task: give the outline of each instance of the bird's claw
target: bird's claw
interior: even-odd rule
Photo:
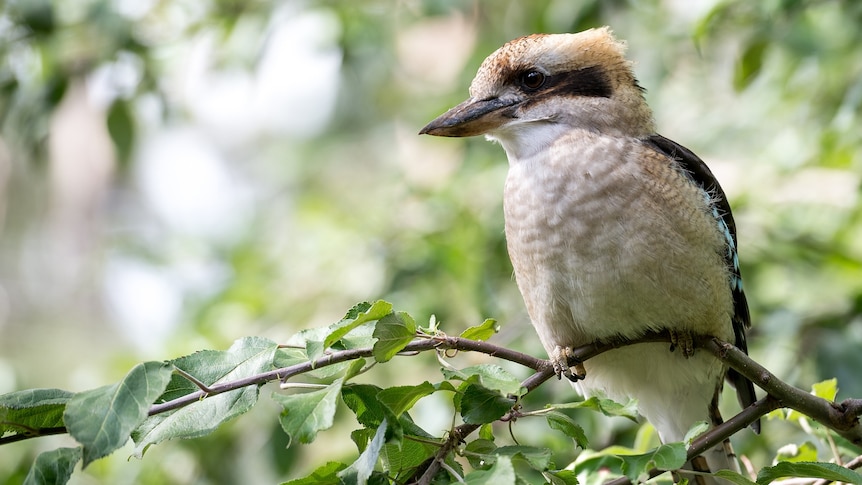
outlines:
[[[671,352],[675,351],[677,347],[679,347],[684,357],[689,358],[694,354],[694,347],[693,336],[690,331],[685,331],[669,330],[671,343],[670,350]]]
[[[574,356],[572,347],[566,347],[556,346],[550,357],[554,371],[559,380],[564,376],[572,382],[576,382],[582,380],[586,377],[586,372],[582,362],[581,362]],[[574,361],[573,365],[569,364]],[[574,372],[571,371],[574,367]]]

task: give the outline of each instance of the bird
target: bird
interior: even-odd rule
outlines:
[[[637,398],[639,413],[656,428],[662,443],[682,441],[692,426],[704,420],[714,427],[723,422],[717,404],[725,379],[732,384],[743,409],[756,400],[753,383],[706,351],[694,352],[693,335],[711,336],[730,342],[747,353],[746,332],[752,323],[740,273],[736,227],[726,194],[706,164],[689,149],[657,133],[652,110],[625,54],[627,45],[606,26],[576,33],[528,35],[508,42],[483,60],[470,86],[468,99],[428,123],[419,133],[447,137],[483,136],[502,145],[509,162],[503,197],[506,243],[515,278],[531,321],[559,377],[567,376],[584,396],[601,395],[620,401]],[[699,483],[719,483],[707,473],[722,469],[740,470],[728,440],[690,461],[685,467]],[[667,332],[673,343],[645,342],[622,346],[570,367],[572,349],[591,343],[638,339],[651,332]],[[759,433],[759,420],[750,426]]]

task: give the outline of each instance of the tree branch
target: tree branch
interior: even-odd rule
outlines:
[[[795,410],[831,429],[855,445],[862,447],[862,428],[858,417],[862,414],[862,399],[849,399],[840,403],[830,402],[783,382],[765,368],[731,344],[713,338],[701,337],[696,344],[700,347],[706,349],[764,390],[779,402],[780,406]]]

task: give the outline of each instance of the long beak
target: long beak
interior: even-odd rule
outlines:
[[[517,104],[517,99],[492,98],[480,100],[470,98],[449,110],[426,125],[419,133],[437,136],[456,137],[466,137],[484,134],[510,121],[512,117],[510,110],[505,109]]]

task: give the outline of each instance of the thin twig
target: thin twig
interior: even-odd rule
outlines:
[[[192,375],[182,369],[178,367],[174,366],[174,372],[180,375],[187,380],[191,382],[200,389],[203,393],[208,394],[213,390],[204,383]]]

